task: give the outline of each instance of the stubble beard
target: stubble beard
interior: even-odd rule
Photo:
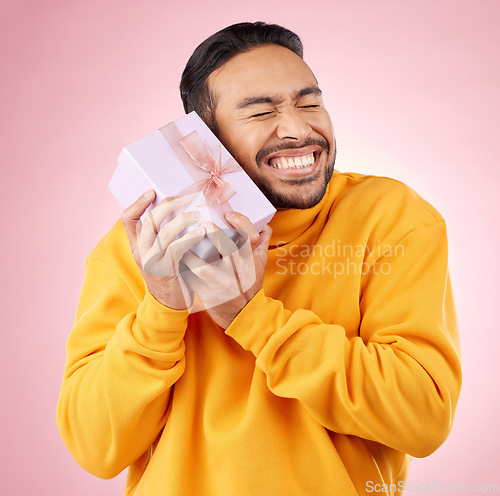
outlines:
[[[279,191],[279,183],[278,188],[274,185],[265,177],[254,178],[254,182],[273,205],[276,209],[308,209],[313,207],[319,203],[323,198],[325,194],[330,180],[333,174],[336,156],[336,145],[334,141],[334,152],[331,159],[322,170],[318,170],[315,174],[309,176],[287,179],[282,179],[281,183],[287,183],[291,188],[296,187],[296,192],[290,193]],[[325,139],[322,145],[328,154],[329,146]],[[318,180],[323,175],[322,181],[314,188],[313,184]],[[260,168],[269,166],[258,162]],[[302,191],[310,184],[312,186],[305,191]]]

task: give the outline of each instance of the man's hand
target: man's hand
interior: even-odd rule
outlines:
[[[265,267],[267,262],[268,248],[272,230],[269,225],[265,226],[260,234],[248,218],[241,214],[234,212],[229,212],[226,216],[227,221],[243,235],[237,245],[216,226],[206,226],[207,235],[218,249],[222,258],[216,262],[209,264],[199,258],[191,252],[186,252],[182,260],[188,270],[182,271],[182,277],[188,286],[199,298],[214,321],[223,328],[227,328],[241,310],[262,287]]]
[[[178,239],[176,238],[182,230],[198,221],[200,217],[199,212],[195,211],[181,213],[164,223],[171,215],[185,203],[183,198],[165,198],[147,215],[142,224],[140,218],[155,198],[154,190],[149,190],[134,203],[123,212],[121,218],[129,240],[132,253],[142,275],[151,294],[162,304],[173,309],[187,309],[192,303],[192,294],[179,276],[179,261],[187,251],[204,237],[205,229],[201,227],[186,234]]]

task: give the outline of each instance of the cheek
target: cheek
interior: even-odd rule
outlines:
[[[238,140],[236,133],[229,133],[225,131],[219,127],[218,137],[221,142],[224,146],[235,159],[240,163],[241,140]]]
[[[257,165],[255,160],[258,150],[248,149],[239,149],[234,156],[238,163],[240,163],[247,173],[251,176],[253,171],[257,170]]]
[[[312,127],[326,138],[329,140],[333,135],[333,128],[331,120],[327,112],[325,111],[323,112],[311,117],[310,122],[311,127]]]
[[[256,167],[256,162],[255,160],[258,153],[265,144],[265,142],[253,133],[249,133],[247,130],[242,130],[239,139],[234,142],[234,154],[235,158],[240,160],[250,167]]]
[[[238,163],[248,172],[248,169],[255,165],[255,156],[258,151],[252,154],[252,149],[247,139],[243,133],[240,138],[226,139],[221,134],[220,139],[221,141]]]

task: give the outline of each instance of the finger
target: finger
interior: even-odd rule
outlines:
[[[144,253],[148,252],[152,249],[165,251],[169,246],[181,232],[189,226],[197,223],[200,218],[200,214],[197,210],[190,212],[183,212],[177,215],[171,220],[163,225],[159,231],[157,231],[158,227],[156,223],[149,218],[149,216],[145,219],[143,228],[144,236],[142,231],[138,241],[138,247],[140,252]]]
[[[201,216],[199,211],[194,210],[189,212],[183,212],[177,215],[170,221],[162,226],[159,232],[159,237],[162,243],[170,244],[178,237],[180,233],[188,227],[195,224],[199,221]],[[202,227],[203,235],[205,231]]]
[[[189,249],[203,239],[205,232],[203,228],[198,229],[190,232],[178,240],[174,241],[167,249],[161,248],[156,243],[151,250],[140,253],[141,264],[145,272],[150,275],[166,277],[172,277],[179,274],[179,262],[184,252]]]
[[[239,284],[238,270],[232,254],[212,263],[208,263],[190,251],[182,257],[182,263],[190,274],[194,274],[197,278],[189,287],[203,299],[214,298],[216,294],[209,294],[211,287],[214,292],[223,288],[223,297],[231,296],[231,298],[243,292]],[[185,278],[186,281],[193,281],[193,278],[188,274]],[[253,265],[253,256],[249,263]],[[204,293],[199,292],[204,289]],[[238,290],[237,294],[234,293]]]
[[[192,271],[199,269],[207,264],[207,262],[193,253],[190,249],[184,252],[182,257],[182,261],[186,268]]]
[[[184,198],[174,198],[170,197],[164,199],[145,217],[141,231],[141,242],[145,245],[152,245],[160,229],[161,225],[172,213],[180,208],[184,203]]]
[[[237,279],[237,281],[240,287],[240,292],[243,293],[250,289],[256,281],[256,273],[254,253],[248,237],[244,243],[238,245],[238,250],[228,257],[231,261],[233,266],[233,270]]]
[[[197,276],[207,287],[212,284],[217,282],[220,283],[220,278],[223,278],[225,273],[228,269],[232,271],[230,256],[212,263],[208,263],[204,260],[196,255],[191,251],[186,252],[182,258],[182,262],[186,269]]]
[[[207,236],[215,247],[221,256],[225,257],[234,252],[238,248],[235,242],[226,234],[225,230],[220,229],[218,226],[211,222],[206,221],[201,224],[206,230]]]
[[[247,233],[253,250],[258,243],[259,237],[259,232],[249,219],[244,215],[234,211],[226,213],[226,220],[234,227],[239,230],[243,231]]]
[[[205,235],[205,230],[201,227],[190,232],[169,244],[161,241],[161,235],[157,237],[157,241],[149,250],[139,251],[141,261],[144,268],[148,273],[160,273],[166,276],[172,276],[179,273],[179,262],[184,252],[189,250],[193,246],[201,241]]]
[[[179,235],[183,230],[199,221],[200,215],[197,210],[192,212],[183,212],[175,217],[169,222],[164,224],[158,232],[154,235],[154,229],[156,226],[149,221],[144,223],[144,227],[146,228],[146,232],[144,236],[141,235],[138,241],[138,249],[140,253],[146,254],[152,251],[156,253],[160,251],[164,253]],[[205,229],[195,234],[202,233],[201,237],[205,236]]]
[[[121,214],[121,219],[128,237],[133,254],[136,250],[138,226],[140,229],[140,218],[153,201],[156,195],[155,190],[148,190]]]
[[[161,228],[157,236],[153,238],[149,233],[143,237],[142,233],[138,240],[138,252],[141,260],[149,260],[153,258],[157,260],[166,257],[166,262],[170,270],[174,270],[183,253],[188,250],[202,239],[205,235],[205,230],[200,228],[191,231],[186,235],[181,237],[175,245],[174,243],[175,239],[186,227],[195,223],[199,220],[199,212],[184,212],[180,214]],[[152,227],[145,220],[145,225]],[[151,246],[151,239],[153,239],[153,244]],[[170,249],[173,244],[174,250]]]
[[[165,254],[165,257],[169,259],[177,268],[181,260],[184,262],[184,258],[186,254],[190,254],[197,258],[191,250],[191,248],[202,240],[205,236],[206,232],[202,226],[189,232],[183,236],[175,240],[170,244],[169,248]]]
[[[202,268],[204,274],[187,269],[182,272],[182,277],[188,288],[194,292],[198,297],[205,310],[206,309],[228,302],[241,294],[240,290],[237,284],[237,280],[233,271],[229,272],[220,272],[220,278],[214,286],[214,277],[219,277],[216,273],[214,274],[215,269],[207,264]],[[208,272],[204,271],[206,266]]]

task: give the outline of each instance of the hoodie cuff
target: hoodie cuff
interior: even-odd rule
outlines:
[[[178,348],[184,336],[187,326],[189,311],[172,309],[162,304],[146,289],[145,297],[138,307],[135,322],[133,328],[133,334],[136,341],[146,348],[156,351],[163,352],[169,352]]]
[[[239,313],[225,331],[228,336],[230,336],[246,350],[251,352],[257,357],[275,332],[283,326],[289,318],[292,312],[285,309],[280,301],[265,296],[263,288],[256,294]]]

